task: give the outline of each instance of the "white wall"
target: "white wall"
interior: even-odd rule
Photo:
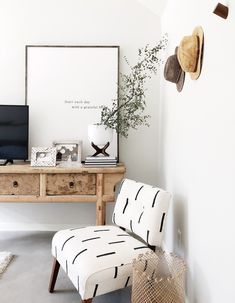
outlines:
[[[0,50],[0,104],[24,104],[25,44],[72,45],[120,45],[121,54],[121,71],[128,71],[122,56],[126,55],[132,65],[136,63],[138,48],[144,46],[148,43],[155,45],[160,39],[160,19],[135,0],[43,0],[39,1],[33,0],[9,0],[0,2],[0,35],[1,39]],[[0,229],[52,229],[61,228],[69,224],[95,224],[95,208],[93,204],[8,204],[1,203],[0,208]],[[155,184],[157,183],[158,139],[158,106],[156,101],[159,97],[159,79],[154,78],[150,85],[152,91],[147,95],[148,111],[152,116],[150,128],[140,128],[138,132],[132,131],[128,139],[120,140],[120,153],[121,159],[127,166],[127,177]]]
[[[196,81],[192,81],[188,75],[182,92],[178,93],[174,85],[168,82],[162,81],[163,88],[161,102],[162,106],[161,157],[162,161],[161,174],[162,185],[172,192],[174,197],[167,233],[166,244],[169,250],[173,250],[185,257],[188,266],[187,283],[187,292],[190,303],[219,303],[223,302],[232,303],[235,297],[234,279],[235,257],[235,222],[234,218],[235,208],[235,193],[234,189],[235,171],[235,101],[234,94],[235,40],[234,36],[235,20],[235,1],[230,1],[230,14],[227,20],[220,18],[212,13],[217,1],[207,0],[169,0],[162,23],[163,32],[168,32],[169,36],[168,55],[173,54],[175,47],[179,43],[183,36],[191,34],[195,26],[199,25],[203,26],[205,37],[205,48],[202,72],[200,78]],[[182,244],[178,244],[177,235],[178,228],[182,233]]]
[[[166,5],[167,1],[168,0],[137,0],[144,5],[149,9],[159,16],[161,16],[164,9]]]

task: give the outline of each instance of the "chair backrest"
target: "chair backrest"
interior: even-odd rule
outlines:
[[[127,179],[123,179],[118,188],[115,206],[112,218],[113,223],[132,232],[142,238],[148,245],[155,246],[161,246],[165,222],[170,200],[171,200],[171,194],[159,188],[142,183]]]

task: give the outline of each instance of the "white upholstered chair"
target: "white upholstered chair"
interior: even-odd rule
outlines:
[[[62,267],[80,294],[83,303],[91,303],[93,297],[132,285],[132,260],[140,254],[161,245],[166,216],[171,195],[162,189],[127,179],[125,179],[120,183],[117,193],[116,202],[112,218],[114,225],[92,226],[63,230],[56,233],[53,238],[52,243],[52,253],[54,260],[51,277],[49,285],[49,291],[53,292],[59,268]],[[138,239],[133,236],[137,235]]]

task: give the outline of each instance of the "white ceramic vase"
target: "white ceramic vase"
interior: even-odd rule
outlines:
[[[107,142],[111,143],[113,136],[113,129],[109,128],[108,129],[105,125],[101,125],[91,124],[92,125],[88,125],[88,138],[91,144],[92,142],[96,145],[100,147],[104,147]]]

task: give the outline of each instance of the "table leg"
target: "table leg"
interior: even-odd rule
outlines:
[[[103,174],[97,174],[96,192],[97,197],[96,206],[96,225],[103,225],[104,223],[104,209],[105,205],[103,201]]]

